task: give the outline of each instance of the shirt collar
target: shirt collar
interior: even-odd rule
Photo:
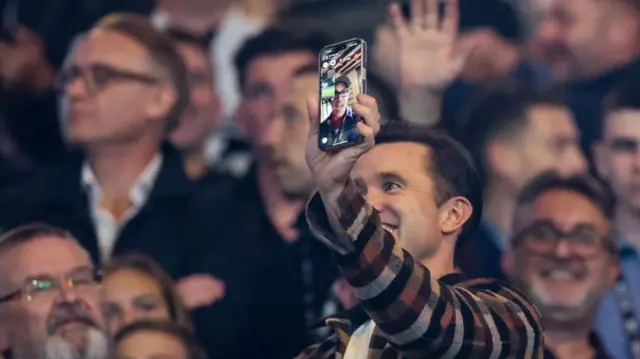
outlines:
[[[129,191],[129,198],[133,206],[136,207],[140,206],[145,203],[149,196],[159,174],[163,160],[163,155],[159,152],[140,174],[132,186]],[[102,195],[101,188],[89,163],[85,161],[82,166],[81,179],[82,187],[91,194],[94,198],[100,198]]]

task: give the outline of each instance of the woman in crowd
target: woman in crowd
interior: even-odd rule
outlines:
[[[174,281],[151,259],[141,254],[128,254],[114,259],[104,266],[104,275],[102,287],[103,291],[104,314],[109,330],[114,334],[121,328],[133,322],[145,319],[159,319],[170,320],[192,331],[192,326],[188,311],[185,308],[176,290]]]
[[[115,336],[115,350],[117,359],[125,358],[128,359],[150,359],[155,358],[178,359],[207,359],[206,355],[193,333],[188,329],[174,322],[161,320],[143,320],[131,324],[122,328]]]

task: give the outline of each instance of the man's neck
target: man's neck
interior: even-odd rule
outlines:
[[[282,237],[284,241],[292,243],[298,240],[299,234],[295,227],[296,221],[304,207],[305,199],[299,199],[293,200],[283,195],[279,188],[275,174],[272,169],[267,166],[258,164],[258,182],[259,192],[264,204],[267,215],[275,229]]]
[[[335,120],[343,118],[346,114],[346,107],[345,109],[338,111],[336,111],[332,112],[331,116],[333,120]]]
[[[640,213],[625,205],[619,205],[616,211],[615,224],[619,233],[624,239],[632,244],[637,248],[640,249]]]
[[[432,255],[427,258],[420,261],[426,268],[428,268],[432,278],[438,279],[449,274],[455,273],[457,271],[454,265],[454,256],[455,240],[451,239],[444,242],[435,254]]]
[[[204,152],[202,148],[195,148],[197,149],[187,150],[183,152],[184,156],[185,171],[186,171],[188,177],[192,180],[197,180],[203,177],[206,173],[208,168],[205,159]]]
[[[225,2],[221,5],[216,5],[206,8],[199,6],[188,7],[188,1],[184,2],[172,1],[160,1],[155,10],[165,12],[170,15],[170,22],[171,26],[192,32],[198,35],[205,33],[219,27],[231,8],[231,4]],[[213,0],[212,4],[217,3]]]
[[[552,329],[547,327],[545,331],[545,347],[553,353],[556,358],[561,359],[588,358],[594,358],[596,354],[589,340],[589,334],[588,330],[568,331],[564,328]]]
[[[492,224],[496,226],[504,238],[509,238],[512,218],[515,208],[515,198],[508,189],[508,186],[497,183],[489,183],[485,192],[485,202],[483,210],[483,217],[489,220]]]
[[[129,197],[129,191],[141,174],[159,151],[157,147],[147,146],[113,146],[87,151],[87,160],[99,184],[105,202],[113,201]]]

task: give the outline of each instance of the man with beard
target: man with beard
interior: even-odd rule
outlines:
[[[2,354],[7,358],[32,359],[109,359],[111,351],[111,344],[100,313],[99,284],[97,273],[89,255],[68,232],[45,224],[32,224],[16,228],[0,237],[0,347],[6,351]]]
[[[619,273],[617,248],[611,222],[613,215],[613,200],[594,178],[583,176],[564,178],[552,172],[548,172],[535,179],[523,189],[518,199],[513,225],[515,234],[511,242],[512,247],[504,258],[505,270],[516,285],[523,289],[541,313],[545,332],[545,358],[561,358],[580,359],[610,357],[593,329],[595,315],[605,294],[615,281]]]

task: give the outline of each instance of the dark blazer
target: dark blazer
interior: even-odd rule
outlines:
[[[155,260],[175,279],[189,274],[186,260],[190,252],[197,251],[197,246],[207,239],[201,237],[202,227],[206,225],[206,213],[195,213],[195,186],[187,177],[184,171],[181,153],[166,144],[162,150],[164,158],[161,168],[148,200],[137,214],[124,226],[117,239],[113,251],[113,255],[136,251],[146,254]],[[83,160],[81,155],[73,155],[62,163],[47,169],[34,181],[5,195],[0,198],[0,224],[5,230],[18,225],[39,221],[44,222],[67,229],[73,234],[90,254],[95,263],[100,263],[98,244],[87,196],[81,185],[81,171]]]
[[[354,113],[351,107],[346,107],[346,115],[343,123],[341,127],[335,130],[331,124],[331,115],[321,123],[319,130],[320,138],[328,138],[326,145],[331,146],[338,143],[342,143],[351,140],[355,140],[358,133],[356,127],[357,124],[360,119],[360,116]]]

